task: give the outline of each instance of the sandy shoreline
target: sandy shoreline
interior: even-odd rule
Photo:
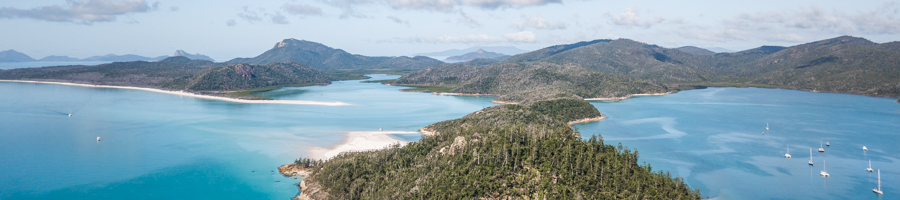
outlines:
[[[572,125],[581,123],[592,122],[601,121],[605,119],[606,119],[605,115],[602,115],[602,113],[600,117],[586,118],[573,121],[568,122],[569,125]]]
[[[353,105],[342,102],[324,102],[314,101],[292,100],[249,100],[215,96],[198,94],[180,91],[171,91],[159,89],[125,86],[96,85],[60,82],[37,81],[15,80],[0,80],[0,82],[34,83],[39,84],[50,84],[85,87],[100,88],[109,88],[122,89],[139,90],[160,93],[176,95],[202,99],[218,100],[238,103],[257,104],[282,104],[305,105],[341,106]]]
[[[400,140],[392,137],[388,134],[419,134],[419,132],[413,131],[354,131],[350,132],[347,132],[347,138],[341,143],[330,148],[316,147],[309,148],[309,157],[313,159],[318,159],[327,160],[343,152],[366,151],[382,149],[393,144],[400,144],[402,147],[409,143],[408,141]]]
[[[649,93],[637,94],[633,94],[627,95],[623,97],[618,97],[598,98],[586,98],[583,100],[590,101],[603,101],[601,100],[616,101],[623,100],[629,98],[639,96],[660,96],[670,94],[675,92],[667,92],[665,93]]]

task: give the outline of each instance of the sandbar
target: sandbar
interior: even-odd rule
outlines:
[[[651,93],[633,94],[627,95],[623,97],[611,97],[591,98],[586,98],[583,100],[590,101],[601,101],[605,100],[610,101],[617,101],[622,100],[633,97],[640,96],[660,96],[670,94],[675,92],[666,92],[664,93]]]
[[[71,83],[61,82],[35,81],[19,80],[0,80],[0,82],[36,83],[39,84],[50,84],[85,87],[100,88],[107,88],[124,89],[139,90],[160,93],[176,95],[202,99],[218,100],[238,103],[255,104],[282,104],[305,105],[339,106],[347,106],[352,104],[341,102],[324,102],[316,101],[294,100],[249,100],[199,94],[181,91],[171,91],[159,89],[125,86],[96,85],[88,84]]]
[[[391,137],[390,134],[420,134],[419,132],[413,131],[353,131],[347,133],[347,137],[343,143],[334,146],[330,148],[314,147],[310,148],[309,153],[309,157],[313,159],[318,159],[327,160],[343,152],[379,150],[394,144],[400,144],[401,148],[410,142]]]

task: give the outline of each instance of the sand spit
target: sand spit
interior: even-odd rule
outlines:
[[[405,145],[410,142],[393,138],[389,134],[419,134],[419,132],[411,131],[355,131],[347,133],[347,139],[345,139],[343,143],[336,145],[330,148],[314,147],[310,148],[309,153],[309,157],[313,159],[329,159],[343,152],[366,151],[382,149],[391,145],[396,144]]]
[[[649,93],[637,94],[633,94],[627,95],[623,97],[614,97],[594,98],[586,98],[583,100],[590,101],[601,101],[605,100],[610,101],[617,101],[622,100],[633,97],[640,96],[660,96],[670,94],[675,92],[667,92],[665,93]]]
[[[347,106],[352,104],[341,102],[326,102],[314,101],[292,100],[249,100],[215,96],[198,94],[180,91],[171,91],[158,89],[137,87],[125,86],[94,85],[88,84],[69,83],[61,82],[31,81],[19,80],[0,80],[0,82],[36,83],[39,84],[50,84],[85,87],[100,88],[109,88],[122,89],[139,90],[153,92],[176,95],[202,99],[218,100],[238,103],[257,104],[282,104],[305,105],[341,106]]]

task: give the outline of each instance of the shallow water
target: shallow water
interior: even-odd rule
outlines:
[[[615,102],[591,102],[608,118],[599,122],[579,124],[575,126],[585,139],[594,134],[601,134],[607,144],[621,144],[639,151],[639,163],[650,163],[654,171],[665,170],[685,178],[690,187],[701,190],[701,195],[722,199],[900,199],[900,116],[900,104],[894,99],[830,93],[817,93],[776,89],[744,88],[710,88],[699,90],[691,90],[663,96],[638,97]],[[874,169],[881,169],[882,187],[886,194],[880,197],[871,191],[877,186],[876,174],[864,171],[870,158]],[[826,163],[830,177],[824,179],[818,175]],[[820,141],[830,142],[823,153],[817,152]],[[784,156],[789,145],[792,158],[787,160]],[[814,166],[808,165],[811,147]],[[864,152],[861,148],[865,145],[869,150]],[[771,130],[766,131],[766,122]]]
[[[390,130],[413,131],[430,124],[460,117],[493,104],[488,97],[466,97],[400,92],[399,87],[356,81],[338,81],[330,85],[280,89],[260,94],[278,99],[326,101],[340,101],[355,104],[351,106],[336,107],[309,105],[245,104],[191,98],[143,91],[24,83],[0,83],[0,164],[0,199],[286,199],[297,194],[296,184],[298,180],[283,177],[275,172],[277,166],[288,163],[305,154],[311,146],[328,147],[342,142],[348,131]],[[418,140],[420,135],[401,134],[395,137],[407,140]],[[372,75],[376,79],[396,78],[398,76]]]

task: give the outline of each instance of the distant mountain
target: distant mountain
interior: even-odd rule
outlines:
[[[182,50],[177,50],[173,55],[173,57],[182,56],[183,56],[190,59],[197,60],[206,60],[213,61],[215,60],[205,55],[199,54],[190,54]]]
[[[108,61],[119,62],[140,61],[155,61],[162,60],[168,57],[169,56],[163,56],[155,57],[153,58],[130,54],[123,55],[107,54],[108,55],[98,56],[94,56],[83,59],[83,60],[88,61]]]
[[[705,49],[701,48],[692,46],[686,46],[682,47],[676,48],[676,50],[695,55],[713,55],[717,52],[715,52]]]
[[[461,55],[456,56],[452,56],[446,59],[445,60],[445,61],[452,62],[464,62],[480,58],[485,58],[498,60],[502,60],[510,56],[498,53],[490,52],[489,52],[482,49],[478,49],[477,51],[472,52]]]
[[[712,56],[704,55],[696,55],[675,49],[669,49],[626,39],[610,40],[598,40],[553,46],[526,53],[513,56],[503,61],[508,63],[540,61],[558,63],[575,63],[599,72],[603,72],[673,85],[740,86],[775,87],[781,88],[895,97],[900,96],[900,51],[896,42],[878,44],[862,38],[844,36],[790,47],[765,46],[733,53],[720,53]]]
[[[477,46],[464,49],[454,49],[437,52],[414,54],[420,56],[433,56],[437,57],[452,56],[460,55],[479,50],[480,49],[487,51],[499,53],[509,55],[514,55],[528,52],[527,50],[523,50],[512,46]]]
[[[34,61],[36,60],[23,53],[10,49],[5,51],[0,52],[0,62],[27,62]]]
[[[718,47],[708,47],[704,49],[706,49],[712,51],[716,53],[730,53],[735,52],[737,51],[729,49]]]
[[[325,70],[340,69],[421,69],[436,64],[442,63],[441,61],[425,57],[370,57],[361,55],[351,54],[343,50],[329,47],[319,43],[304,40],[286,39],[278,43],[271,49],[254,58],[235,58],[225,63],[232,63],[263,64],[277,62],[296,61],[317,69]]]
[[[48,56],[38,60],[41,61],[81,61],[81,59],[69,57],[67,56]]]

